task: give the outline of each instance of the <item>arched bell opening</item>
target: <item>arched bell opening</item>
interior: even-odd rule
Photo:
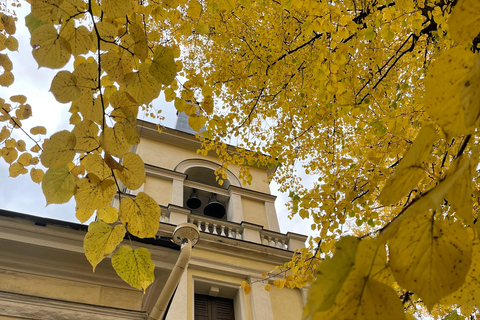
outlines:
[[[227,215],[226,212],[227,211],[229,196],[215,194],[211,192],[199,189],[199,188],[196,189],[186,186],[184,188],[184,207],[191,210],[191,212],[196,214],[203,215],[218,219],[226,220]],[[198,207],[195,205],[199,204]]]
[[[223,180],[223,184],[221,185],[217,182],[217,178],[213,169],[202,167],[190,167],[184,172],[187,176],[184,187],[184,207],[191,210],[194,214],[204,215],[212,218],[226,220],[227,214],[227,206],[229,199],[226,192],[221,190],[226,190],[230,185],[230,181],[227,179]],[[195,182],[195,188],[188,186],[190,181]],[[212,187],[218,188],[216,193]],[[203,184],[205,187],[201,188]]]

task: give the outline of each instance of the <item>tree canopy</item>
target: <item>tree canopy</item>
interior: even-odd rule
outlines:
[[[310,239],[310,250],[303,250],[286,265],[264,275],[279,287],[295,287],[312,283],[304,318],[319,319],[403,319],[424,306],[436,316],[457,309],[447,317],[476,316],[480,294],[478,287],[480,247],[478,243],[478,133],[480,106],[480,60],[479,56],[480,0],[336,0],[328,1],[256,0],[166,0],[161,2],[135,0],[30,0],[31,12],[24,20],[31,33],[32,54],[39,66],[60,70],[51,81],[51,92],[59,102],[69,104],[71,130],[60,131],[43,140],[46,130],[41,125],[25,132],[21,122],[33,115],[25,93],[1,99],[0,153],[13,177],[30,172],[33,181],[41,184],[48,203],[64,203],[75,197],[77,218],[84,223],[95,213],[99,220],[91,224],[85,240],[86,255],[93,267],[114,250],[112,264],[122,278],[133,286],[143,290],[153,281],[151,260],[147,251],[124,246],[116,249],[127,231],[138,237],[154,236],[160,217],[158,206],[150,196],[141,192],[135,199],[123,198],[118,212],[109,202],[120,192],[119,181],[134,191],[144,183],[144,161],[128,149],[139,142],[135,121],[140,108],[155,117],[150,104],[161,92],[178,110],[189,115],[189,125],[197,130],[206,125],[200,152],[216,151],[223,165],[216,171],[221,178],[229,164],[239,165],[244,183],[250,183],[249,167],[257,165],[278,166],[273,178],[290,197],[290,214],[313,219],[318,236]],[[19,49],[14,34],[17,21],[14,11],[23,1],[1,6],[0,27],[0,85],[7,86],[14,82],[13,67],[7,52]],[[28,152],[24,141],[11,138],[12,130],[19,130],[36,143]],[[302,184],[301,174],[315,175],[319,180],[312,185]],[[124,273],[128,261],[140,261],[132,273]],[[226,143],[232,141],[237,145],[236,152],[228,151]],[[65,67],[73,59],[73,71]],[[115,227],[108,225],[120,219]]]

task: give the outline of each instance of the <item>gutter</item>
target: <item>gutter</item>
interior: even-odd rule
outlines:
[[[173,240],[176,244],[181,245],[181,251],[176,263],[172,271],[149,316],[148,315],[148,320],[158,320],[163,319],[165,313],[168,308],[169,301],[170,301],[191,258],[191,252],[194,245],[198,242],[199,236],[198,228],[193,223],[183,223],[178,225],[173,234]]]

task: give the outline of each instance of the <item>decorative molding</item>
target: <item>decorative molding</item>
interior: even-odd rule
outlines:
[[[199,190],[201,190],[223,196],[228,197],[230,196],[229,192],[225,189],[198,182],[189,180],[185,180],[184,182],[184,186],[193,188]]]
[[[183,181],[187,178],[185,174],[170,170],[166,169],[156,166],[148,164],[145,164],[145,171],[147,176],[164,179],[167,180],[179,180]]]
[[[222,165],[208,160],[194,158],[192,159],[187,159],[182,161],[175,167],[175,171],[183,173],[187,170],[191,168],[199,167],[211,169],[216,171]],[[226,172],[227,178],[231,185],[235,186],[240,188],[241,186],[239,179],[229,170],[227,168]]]
[[[37,297],[28,295],[0,291],[0,316],[6,316],[30,319],[55,320],[83,320],[87,319],[96,320],[146,320],[147,314],[142,311],[135,311],[116,308],[92,305],[53,299]]]
[[[231,185],[229,188],[229,192],[232,194],[237,194],[243,197],[244,198],[265,202],[271,202],[273,203],[277,197],[273,195],[243,188],[238,187]]]

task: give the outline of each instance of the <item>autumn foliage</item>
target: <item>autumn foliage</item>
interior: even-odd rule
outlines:
[[[477,316],[479,299],[480,257],[478,218],[479,196],[477,167],[479,162],[478,131],[480,108],[480,60],[479,56],[480,4],[478,0],[325,1],[167,0],[162,2],[125,0],[30,0],[31,13],[24,19],[31,33],[32,53],[39,66],[60,70],[51,81],[51,92],[59,102],[70,105],[72,131],[60,131],[43,140],[46,131],[41,125],[25,132],[21,122],[33,114],[24,94],[1,99],[0,156],[9,164],[12,177],[30,172],[33,181],[41,184],[48,203],[65,203],[74,196],[77,205],[76,216],[83,223],[96,213],[98,220],[90,225],[85,240],[85,253],[93,268],[112,251],[112,264],[124,281],[143,290],[153,281],[153,266],[148,251],[119,245],[127,232],[138,237],[153,237],[161,215],[157,203],[144,192],[130,199],[121,186],[136,191],[145,181],[143,160],[129,149],[140,142],[135,123],[139,108],[150,110],[152,100],[162,94],[176,109],[189,115],[189,123],[194,130],[206,125],[200,154],[215,150],[223,165],[217,170],[220,180],[229,164],[239,165],[244,183],[250,183],[249,167],[259,164],[278,168],[273,178],[290,197],[290,212],[313,220],[312,229],[319,233],[310,240],[311,248],[297,253],[292,261],[264,275],[277,287],[300,287],[312,282],[304,319],[404,319],[427,309],[440,317],[453,310],[446,318]],[[12,64],[6,52],[17,50],[14,8],[3,6],[0,21],[0,85],[9,86],[14,80]],[[12,130],[19,130],[36,143],[27,151],[26,142],[10,138]],[[303,173],[317,177],[314,184],[302,184]],[[117,194],[121,200],[118,212],[110,203]],[[226,147],[227,141],[236,145],[235,153]],[[64,68],[73,59],[74,70]]]

